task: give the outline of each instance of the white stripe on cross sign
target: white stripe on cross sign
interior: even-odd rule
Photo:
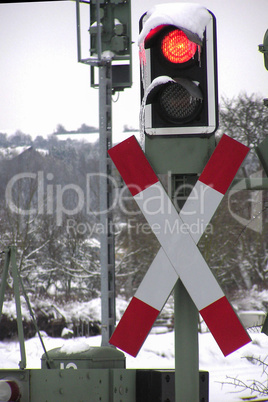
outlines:
[[[186,229],[200,217],[200,198],[193,194],[201,190],[203,195],[207,192],[209,202],[202,214],[203,228],[208,224],[246,155],[249,149],[238,142],[224,135],[206,166],[191,194],[179,215],[166,193],[146,158],[134,136],[124,141],[109,151],[111,157],[152,229],[157,227],[156,235],[162,247],[157,255],[111,338],[109,342],[130,354],[136,356],[147,336],[153,324],[179,277],[182,281],[207,325],[225,356],[249,342],[250,338],[240,322],[198,249],[196,245],[203,232],[191,233]],[[165,231],[167,227],[174,227],[175,222],[178,228],[185,228],[175,234]],[[162,204],[160,213],[152,213],[152,206],[157,211],[160,198]],[[199,211],[194,218],[191,211]]]

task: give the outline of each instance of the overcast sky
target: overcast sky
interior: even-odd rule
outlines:
[[[98,90],[90,88],[90,67],[77,63],[76,25],[75,3],[70,1],[53,1],[40,3],[0,4],[0,132],[12,133],[19,129],[34,136],[52,133],[58,124],[62,124],[67,130],[76,129],[83,123],[98,126]],[[219,90],[220,96],[234,97],[245,90],[249,95],[254,92],[268,98],[268,73],[263,66],[263,55],[258,52],[258,45],[262,43],[264,34],[268,26],[268,0],[198,0],[194,2],[203,5],[212,11],[217,18]],[[113,104],[113,135],[115,143],[123,138],[117,135],[122,130],[124,123],[138,129],[140,100],[139,95],[139,66],[137,40],[138,34],[138,23],[140,16],[155,4],[165,3],[164,1],[150,0],[132,0],[132,27],[133,51],[133,87],[120,93],[118,101]],[[88,57],[88,5],[81,5],[82,19],[83,57]]]

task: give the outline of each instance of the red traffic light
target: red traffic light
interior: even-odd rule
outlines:
[[[182,30],[176,29],[167,33],[164,37],[161,42],[161,49],[163,54],[166,59],[172,63],[184,63],[188,61],[193,58],[197,50],[197,44],[189,40],[186,34]]]
[[[204,135],[209,136],[215,133],[218,124],[216,39],[216,20],[213,14],[203,7],[193,4],[183,3],[185,4],[163,5],[156,6],[143,15],[140,21],[140,34],[139,39],[141,70],[141,84],[143,129],[146,135]]]

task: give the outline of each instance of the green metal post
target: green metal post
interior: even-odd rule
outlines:
[[[264,170],[266,174],[267,177],[268,175],[268,138],[266,137],[261,143],[256,146],[255,150],[258,156]],[[267,42],[268,40],[268,30],[267,32]],[[268,56],[268,50],[267,52],[267,58]]]
[[[10,260],[10,248],[9,248],[4,251],[5,255],[5,261],[2,276],[1,286],[0,291],[0,320],[1,320],[4,298],[6,287],[8,273],[8,269]]]
[[[154,136],[145,136],[145,153],[153,168],[157,174],[168,174],[168,193],[175,206],[182,207],[190,193],[191,187],[195,185],[199,174],[201,173],[213,152],[216,145],[214,136],[208,137],[179,137],[166,138]],[[198,320],[199,316],[198,311],[181,281],[179,279],[174,288],[175,346],[175,402],[199,402],[199,361],[198,338]],[[175,195],[180,198],[174,199]]]
[[[112,204],[112,190],[110,181],[111,177],[111,168],[112,164],[107,152],[112,144],[112,76],[111,61],[103,61],[103,65],[99,67],[99,127],[100,167],[100,220],[103,230],[100,236],[101,244],[100,251],[101,273],[101,296],[102,318],[102,346],[109,346],[109,340],[114,330],[115,324],[115,264],[113,220],[111,208]]]
[[[10,247],[12,272],[13,280],[13,284],[15,297],[16,309],[17,319],[18,335],[19,339],[21,356],[21,360],[19,364],[20,369],[22,369],[26,368],[26,358],[25,347],[24,338],[23,325],[21,309],[20,297],[19,286],[18,271],[16,261],[16,249],[15,245]]]
[[[199,402],[199,360],[198,337],[198,311],[184,286],[179,279],[175,286],[174,293],[175,341],[175,402],[181,402],[188,401],[195,402]]]
[[[187,401],[195,402],[199,402],[199,360],[198,337],[198,311],[192,300],[180,279],[176,283],[174,290],[174,296],[175,340],[175,402],[182,402]],[[169,194],[175,205],[181,209],[189,194],[190,189],[195,183],[197,179],[197,175],[180,175],[172,174],[168,176],[168,188]],[[174,199],[175,191],[180,198]]]

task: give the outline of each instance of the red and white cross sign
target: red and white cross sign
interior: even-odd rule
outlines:
[[[206,166],[180,213],[178,213],[155,174],[134,136],[124,141],[111,149],[109,153],[118,170],[162,246],[112,336],[109,342],[135,357],[147,336],[154,322],[165,303],[179,276],[223,353],[226,356],[249,342],[250,338],[240,322],[196,245],[202,234],[201,230],[194,233],[188,229],[202,216],[202,228],[205,229],[237,172],[249,149],[238,142],[224,135]],[[206,209],[201,202],[200,194],[206,195]],[[174,228],[175,223],[177,229],[176,233],[166,228]]]

